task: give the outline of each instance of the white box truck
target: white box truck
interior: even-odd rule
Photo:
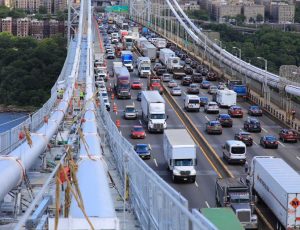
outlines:
[[[165,130],[164,135],[163,143],[164,151],[164,155],[168,165],[168,168],[171,170],[173,183],[179,180],[184,181],[188,181],[194,183],[196,178],[196,172],[195,167],[197,163],[196,154],[196,146],[193,140],[189,134],[186,129],[172,129],[168,130]]]
[[[143,45],[145,43],[149,41],[144,37],[140,37],[142,38],[137,39],[135,43],[136,48],[140,51],[142,51]]]
[[[170,49],[166,48],[162,49],[159,52],[159,59],[161,62],[163,64],[167,66],[168,60],[170,57],[174,57],[176,56],[174,52]]]
[[[300,229],[300,175],[290,166],[286,162],[280,158],[276,158],[271,156],[257,156],[252,159],[250,170],[250,184],[255,193],[259,196],[275,215],[280,223],[282,224],[285,229]]]
[[[150,42],[147,42],[143,43],[142,53],[145,57],[149,57],[151,61],[155,61],[156,59],[157,52],[157,48],[152,44]]]
[[[233,105],[236,105],[237,99],[237,93],[232,90],[226,89],[222,90],[217,90],[216,97],[216,101],[219,105],[221,107],[229,107]]]
[[[149,57],[138,57],[137,62],[138,75],[141,77],[146,77],[146,79],[149,75],[150,77],[151,71],[150,69],[151,65],[151,61]]]
[[[147,123],[147,127],[150,133],[151,132],[164,132],[164,130],[167,126],[166,121],[167,117],[165,111],[165,102],[161,95],[160,95],[158,91],[142,91],[141,99],[142,115],[143,120]]]

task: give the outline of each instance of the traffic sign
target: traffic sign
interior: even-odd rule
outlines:
[[[292,205],[295,210],[299,205],[300,207],[300,202],[298,198],[296,196],[290,203],[291,207]]]
[[[123,13],[128,13],[129,11],[128,5],[116,5],[112,6],[107,6],[105,9],[106,12]]]

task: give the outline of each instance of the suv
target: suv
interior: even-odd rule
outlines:
[[[128,105],[125,107],[124,114],[124,118],[127,119],[137,119],[137,117],[138,113],[133,105]]]
[[[192,76],[193,83],[194,82],[196,82],[201,83],[203,79],[201,73],[194,72]]]
[[[296,131],[289,129],[282,129],[279,134],[279,139],[283,141],[284,142],[297,142],[298,140],[298,133],[297,135]]]
[[[206,132],[209,134],[222,134],[222,127],[220,122],[218,121],[208,121],[206,125]]]
[[[187,89],[187,93],[192,94],[199,94],[200,91],[199,88],[197,84],[190,84],[190,85]]]
[[[219,107],[217,103],[215,102],[209,102],[205,105],[204,110],[206,113],[219,113]]]
[[[231,127],[233,126],[233,122],[231,117],[229,116],[231,115],[225,114],[219,114],[219,116],[215,119],[219,121],[223,128],[224,127]]]
[[[163,82],[169,82],[171,79],[171,74],[167,73],[164,73],[161,78]]]
[[[192,78],[188,76],[184,76],[186,77],[183,77],[181,84],[184,86],[189,86],[192,82]]]
[[[246,121],[244,121],[244,129],[249,132],[261,132],[261,127],[260,123],[256,118],[248,117]]]
[[[217,86],[211,85],[210,84],[208,91],[209,94],[216,94],[218,89]]]

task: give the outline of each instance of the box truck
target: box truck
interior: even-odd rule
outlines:
[[[143,42],[143,47],[141,53],[142,51],[143,56],[148,57],[149,57],[152,62],[156,60],[156,57],[157,49],[154,45],[149,42],[145,42],[144,44]]]
[[[167,66],[168,59],[171,57],[175,57],[176,56],[174,52],[171,50],[167,48],[164,48],[160,50],[159,53],[159,60],[160,60],[162,64]]]
[[[217,90],[216,97],[216,101],[219,105],[221,107],[229,107],[233,105],[236,105],[237,99],[237,94],[233,90],[225,89],[223,90]]]
[[[264,202],[274,214],[285,229],[300,229],[300,175],[282,159],[270,156],[255,156],[252,160],[249,170],[250,176],[250,184],[255,194],[264,201]]]
[[[195,167],[197,163],[196,154],[196,146],[193,140],[189,134],[186,129],[168,129],[170,130],[165,130],[164,134],[163,143],[165,160],[167,161],[168,167],[171,172],[173,182],[180,181],[178,180],[184,181],[188,181],[194,183],[196,179],[196,172]]]
[[[215,194],[217,206],[224,207],[230,207],[234,212],[241,223],[245,229],[258,229],[257,215],[253,214],[254,208],[254,197],[251,195],[249,187],[244,181],[237,178],[217,178],[215,188]]]
[[[158,91],[142,91],[141,99],[142,115],[143,120],[147,123],[147,127],[150,133],[151,132],[164,132],[164,130],[167,126],[166,121],[167,118],[165,110],[165,102],[161,95],[160,95]]]

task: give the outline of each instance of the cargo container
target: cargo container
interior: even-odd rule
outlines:
[[[143,42],[143,47],[141,51],[143,55],[143,56],[148,57],[149,57],[152,62],[155,61],[156,57],[157,49],[154,45],[149,42],[145,42],[144,44]]]

